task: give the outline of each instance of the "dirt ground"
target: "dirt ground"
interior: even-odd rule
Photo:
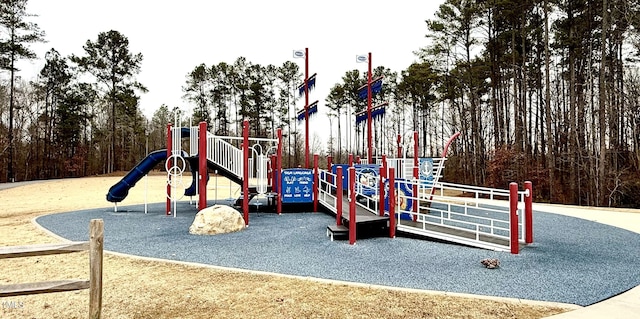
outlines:
[[[311,279],[297,279],[274,275],[258,274],[165,262],[151,261],[105,253],[104,259],[103,318],[355,318],[540,318],[564,312],[570,309],[517,301],[496,301],[485,298],[476,298],[430,293],[321,282]],[[58,242],[56,238],[50,236],[32,223],[33,218],[43,215],[85,209],[111,206],[105,199],[106,190],[120,179],[117,175],[86,178],[55,180],[0,190],[0,199],[3,205],[0,211],[0,246]],[[0,260],[0,284],[20,283],[89,277],[87,253],[70,254]],[[86,318],[88,314],[88,290],[81,291],[0,298],[0,318]],[[156,174],[138,183],[121,205],[143,204],[147,195],[147,202],[164,202],[165,175]],[[236,186],[221,178],[217,182],[212,179],[208,187],[208,197],[213,199],[216,193],[222,198],[238,192]],[[145,184],[150,191],[145,195]]]

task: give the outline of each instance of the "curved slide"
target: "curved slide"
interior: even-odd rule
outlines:
[[[158,150],[150,153],[141,161],[117,183],[110,188],[106,196],[107,201],[112,202],[120,202],[125,199],[128,194],[129,189],[135,186],[135,184],[160,162],[166,160],[167,156],[167,149],[162,150]]]

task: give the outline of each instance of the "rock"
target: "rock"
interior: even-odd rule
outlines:
[[[484,259],[480,262],[487,268],[490,269],[494,269],[500,266],[500,262],[498,259],[490,258],[486,258],[488,259]]]
[[[245,228],[245,223],[241,214],[232,207],[223,205],[216,205],[205,208],[197,213],[192,224],[189,229],[189,233],[199,235],[210,235],[221,234],[239,231]]]

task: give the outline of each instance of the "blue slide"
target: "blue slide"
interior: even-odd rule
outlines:
[[[167,149],[163,150],[158,150],[150,153],[141,161],[126,175],[117,183],[110,188],[106,196],[107,201],[112,202],[120,202],[125,199],[128,194],[129,189],[135,186],[135,184],[159,163],[165,161],[167,157]]]

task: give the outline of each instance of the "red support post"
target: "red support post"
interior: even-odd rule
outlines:
[[[271,155],[269,158],[269,160],[267,163],[267,184],[272,187],[271,188],[272,190],[276,189],[274,188],[273,179],[273,175],[275,170],[274,167],[275,159],[275,155]]]
[[[414,180],[413,187],[413,197],[414,197],[412,209],[414,213],[413,220],[414,222],[417,221],[417,215],[419,203],[418,189],[419,177],[419,153],[418,132],[414,131],[413,139],[414,141],[414,155],[413,176]]]
[[[349,154],[348,159],[348,161],[349,167],[353,167],[354,161],[354,159],[353,154]]]
[[[355,168],[350,166],[348,170],[349,178],[348,182],[349,188],[349,241],[350,245],[354,245],[356,241],[356,203],[355,180]]]
[[[509,185],[510,194],[509,198],[510,206],[510,238],[511,254],[518,254],[519,252],[518,232],[519,228],[518,223],[517,207],[518,203],[518,187],[517,183],[513,182]]]
[[[200,122],[199,125],[198,138],[199,136],[198,145],[198,158],[199,162],[198,177],[199,188],[198,193],[199,195],[198,210],[201,210],[205,208],[207,204],[207,187],[206,189],[208,172],[207,161],[207,131],[208,131],[206,122]]]
[[[243,216],[245,221],[245,225],[248,226],[249,222],[249,189],[248,185],[249,181],[248,173],[249,169],[249,147],[250,149],[248,136],[249,132],[249,127],[248,120],[244,120],[243,123],[243,184],[242,188],[243,196]]]
[[[314,171],[313,192],[313,206],[314,212],[318,211],[318,200],[319,192],[318,194],[319,174],[319,155],[315,153],[313,157],[314,161]]]
[[[336,225],[338,226],[342,225],[342,220],[343,200],[343,185],[342,181],[343,177],[343,170],[341,166],[338,166],[336,170]]]
[[[332,173],[332,157],[330,154],[327,158],[327,172]],[[327,182],[330,184],[334,183],[333,182],[333,176],[329,174],[328,176],[327,174]]]
[[[389,168],[389,220],[390,234],[390,238],[395,238],[396,223],[395,210],[395,203],[396,199],[395,188],[395,168]]]
[[[533,243],[533,218],[532,203],[533,193],[532,186],[532,182],[529,181],[525,181],[524,186],[525,190],[529,192],[525,196],[525,244],[529,244]]]
[[[385,179],[386,178],[388,178],[388,174],[387,159],[386,155],[382,155],[381,160],[381,167],[385,170],[383,170]]]
[[[277,184],[276,190],[276,194],[277,206],[276,210],[278,214],[282,214],[282,182],[281,178],[282,168],[282,129],[279,128],[277,131],[278,142],[277,151],[277,166],[276,173],[274,176],[276,186]]]
[[[170,122],[167,126],[167,160],[168,162],[165,167],[171,168],[172,166],[171,156],[172,154],[171,149],[172,151],[172,125]],[[168,174],[167,190],[166,209],[166,215],[171,215],[171,194],[170,175]]]
[[[384,208],[385,188],[385,170],[384,166],[380,166],[379,171],[379,192],[378,196],[379,204],[379,214],[380,216],[384,216],[384,212],[385,212]]]

